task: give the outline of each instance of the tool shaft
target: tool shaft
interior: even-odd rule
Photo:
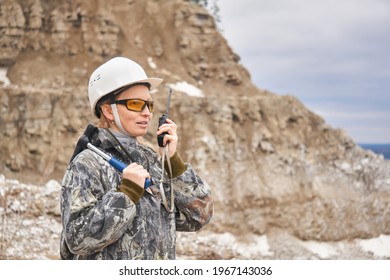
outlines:
[[[127,166],[126,164],[113,157],[111,157],[106,154],[91,144],[89,143],[88,142],[87,146],[89,149],[93,151],[99,155],[104,159],[109,162],[112,166],[118,170],[118,171],[123,172],[123,171]],[[149,187],[151,185],[151,181],[150,178],[146,178],[145,181],[144,187],[145,189]]]

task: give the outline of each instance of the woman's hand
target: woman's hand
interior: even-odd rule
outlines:
[[[160,126],[157,132],[157,136],[165,132],[167,133],[164,137],[163,141],[164,147],[160,147],[160,154],[162,154],[163,149],[165,149],[166,144],[169,143],[168,148],[169,153],[169,157],[171,157],[175,154],[177,147],[178,140],[177,131],[177,126],[172,120],[168,119],[166,119],[166,123]]]
[[[143,188],[145,183],[145,179],[150,177],[150,176],[147,170],[143,168],[143,166],[136,163],[132,163],[126,167],[123,171],[123,178],[125,178],[132,181]]]

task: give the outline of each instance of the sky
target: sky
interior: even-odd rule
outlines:
[[[219,0],[209,1],[209,10],[216,3],[219,8],[219,28],[233,50],[241,59],[240,63],[251,73],[252,81],[258,87],[280,95],[294,95],[310,110],[321,116],[332,128],[341,128],[357,143],[390,143],[390,0]]]

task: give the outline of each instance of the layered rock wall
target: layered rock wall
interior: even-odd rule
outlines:
[[[23,182],[42,184],[50,179],[61,180],[79,134],[93,118],[89,110],[86,85],[91,72],[97,65],[113,56],[120,55],[131,57],[145,67],[149,76],[163,77],[165,82],[154,96],[158,106],[147,140],[154,141],[158,115],[164,111],[167,94],[166,86],[176,86],[169,115],[179,125],[180,147],[184,160],[190,161],[212,187],[216,207],[214,219],[207,229],[216,232],[229,232],[239,236],[250,234],[261,235],[275,228],[282,229],[301,239],[336,240],[360,237],[366,238],[390,233],[390,172],[389,161],[359,148],[342,130],[332,128],[319,116],[311,112],[292,96],[282,96],[257,88],[251,83],[249,73],[239,64],[239,59],[216,29],[213,19],[205,10],[189,1],[130,1],[79,1],[3,0],[0,4],[0,66],[6,69],[9,83],[0,86],[0,173]],[[184,83],[199,91],[195,96],[185,87],[178,87]]]

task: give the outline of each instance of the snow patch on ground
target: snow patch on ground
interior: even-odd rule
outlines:
[[[173,89],[171,90],[182,92],[188,95],[188,96],[197,97],[204,97],[203,91],[200,89],[184,81],[180,82],[178,82],[174,84],[168,84],[169,87]]]
[[[147,60],[149,65],[152,69],[156,69],[157,67],[156,63],[154,62],[152,57],[148,57]]]
[[[332,257],[337,256],[339,252],[337,244],[331,244],[323,242],[313,241],[300,241],[300,244],[307,250],[317,255],[322,259],[332,259]]]
[[[363,240],[359,240],[358,242],[360,246],[364,251],[372,253],[377,257],[390,258],[390,235],[380,235],[379,237],[370,239]]]
[[[263,256],[273,256],[274,252],[270,251],[270,247],[268,243],[268,240],[266,235],[263,235],[259,236],[255,236],[250,243],[246,243],[238,242],[236,244],[237,246],[236,251],[240,253],[241,255],[245,256],[249,259],[256,257],[259,253]]]
[[[381,235],[377,238],[365,239],[356,239],[354,242],[361,250],[367,253],[370,253],[379,258],[390,258],[390,235]],[[300,244],[306,249],[314,254],[318,255],[322,259],[334,259],[342,252],[344,247],[342,242],[328,243],[330,242],[306,241],[300,241]]]
[[[0,68],[0,84],[3,83],[3,86],[6,87],[10,85],[11,83],[7,76],[7,73],[8,69],[6,68]]]

